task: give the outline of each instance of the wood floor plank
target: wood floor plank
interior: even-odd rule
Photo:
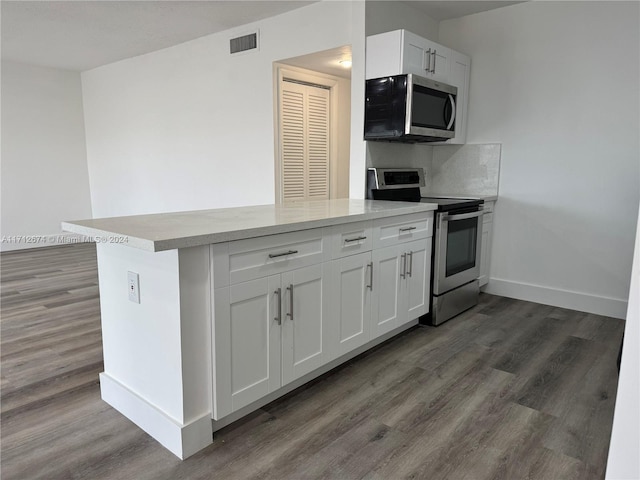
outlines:
[[[155,480],[240,479],[417,479],[594,480],[604,478],[617,384],[616,358],[624,326],[621,320],[483,294],[479,305],[438,327],[415,327],[215,433],[214,443],[183,462],[100,399],[98,375],[103,369],[95,246],[88,244],[4,253],[0,256],[1,281],[0,360],[1,473],[3,480],[46,479],[151,479]]]

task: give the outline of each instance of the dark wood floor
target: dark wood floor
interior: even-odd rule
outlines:
[[[409,331],[217,433],[214,444],[183,463],[99,398],[98,374],[102,369],[98,294],[95,251],[92,245],[78,245],[2,254],[1,387],[2,479],[247,479],[510,479],[604,479],[617,382],[616,358],[623,329],[623,321],[484,294],[478,307],[437,328],[419,327]]]

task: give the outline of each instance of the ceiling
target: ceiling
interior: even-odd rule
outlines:
[[[404,2],[424,12],[432,18],[439,21],[451,19],[507,6],[519,3],[523,3],[523,1],[483,1],[479,0],[473,1],[460,1],[456,0],[440,1],[409,1]]]
[[[97,1],[47,1],[1,0],[1,42],[2,59],[12,61],[56,68],[81,71],[164,48],[273,16],[308,5],[315,1],[289,0],[230,1],[192,0],[156,0],[134,1],[107,0]],[[437,20],[453,18],[520,2],[496,1],[411,1],[407,2]]]
[[[189,0],[175,1],[121,1],[117,0],[97,1],[1,1],[2,59],[43,66],[81,71],[164,48],[296,9],[315,2],[294,0],[282,1],[193,1]]]
[[[345,78],[351,78],[351,64],[341,64],[340,61],[350,61],[352,58],[352,50],[350,45],[328,50],[282,60],[278,60],[281,63],[340,77]]]

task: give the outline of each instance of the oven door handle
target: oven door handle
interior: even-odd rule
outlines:
[[[447,214],[442,214],[439,219],[444,222],[445,221],[451,221],[467,219],[478,217],[482,216],[485,213],[481,210],[481,211],[462,214],[453,214],[455,215]]]

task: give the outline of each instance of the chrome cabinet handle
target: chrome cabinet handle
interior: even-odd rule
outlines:
[[[435,73],[436,61],[436,50],[434,49],[432,54],[433,56],[433,63],[431,73]]]
[[[405,253],[404,252],[401,256],[403,263],[403,267],[402,272],[400,275],[401,278],[406,278],[407,259],[407,254]]]
[[[447,125],[447,130],[450,130],[454,123],[456,116],[456,106],[454,97],[451,95],[449,95],[449,99],[452,110],[452,114],[450,119]]]
[[[409,260],[409,268],[407,272],[407,276],[410,277],[412,276],[412,267],[413,253],[411,250],[408,254]]]
[[[365,236],[359,236],[359,237],[348,239],[344,239],[345,244],[346,243],[353,242],[357,241],[364,240],[368,237]]]
[[[431,58],[431,49],[429,48],[425,53],[426,58],[427,62],[426,69],[425,67],[426,72],[430,72]]]
[[[273,319],[276,320],[280,325],[282,322],[282,305],[281,288],[277,288],[274,293],[278,296],[277,302],[278,304],[277,317]]]
[[[287,289],[289,291],[290,303],[290,311],[287,315],[292,321],[294,320],[293,311],[293,285],[291,283]]]
[[[403,227],[399,229],[400,232],[404,232],[414,230],[418,227],[415,226],[412,226],[408,227]]]
[[[268,254],[269,258],[274,258],[289,255],[298,253],[298,250],[288,250],[290,251],[274,254]]]
[[[367,264],[367,268],[370,268],[370,274],[369,283],[366,287],[370,289],[371,291],[373,288],[373,262],[371,262]]]

